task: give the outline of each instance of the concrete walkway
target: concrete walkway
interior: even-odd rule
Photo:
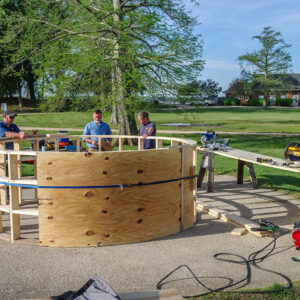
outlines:
[[[247,258],[249,254],[261,248],[272,240],[269,238],[258,238],[250,234],[238,237],[230,234],[235,227],[209,215],[199,213],[197,222],[195,226],[181,233],[150,242],[99,248],[51,248],[8,243],[0,240],[1,265],[0,270],[0,299],[36,298],[59,294],[70,289],[77,290],[96,273],[118,292],[127,292],[137,290],[148,290],[155,289],[159,280],[176,267],[182,264],[188,265],[205,285],[213,289],[241,279],[246,276],[246,266],[214,260],[213,255],[220,252],[235,253]],[[254,221],[263,218],[275,223],[282,228],[282,232],[292,228],[293,222],[300,219],[300,202],[292,197],[288,196],[266,189],[253,190],[249,181],[242,185],[235,185],[235,178],[226,175],[216,176],[216,192],[207,194],[205,184],[198,192],[198,200],[237,214]],[[278,239],[274,254],[261,263],[260,267],[284,274],[293,281],[300,279],[299,264],[291,260],[291,256],[300,255],[293,246],[291,234],[287,234]],[[264,287],[276,283],[286,283],[282,276],[253,267],[250,282],[245,288]],[[164,288],[175,288],[183,295],[191,295],[207,291],[202,287],[198,287],[192,279],[181,280],[169,282]],[[23,217],[22,224],[27,236],[37,236],[37,219],[29,216]],[[171,276],[172,280],[192,277],[186,271],[181,271]],[[8,226],[6,215],[4,225]]]

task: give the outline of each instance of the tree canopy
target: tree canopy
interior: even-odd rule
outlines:
[[[153,93],[163,90],[171,92],[175,84],[190,81],[198,76],[203,68],[202,53],[202,43],[199,36],[193,34],[193,28],[197,25],[197,21],[189,15],[180,0],[145,0],[141,1],[131,0],[35,0],[19,1],[1,0],[0,5],[0,10],[5,7],[2,17],[7,27],[0,41],[2,45],[10,46],[13,50],[13,55],[6,68],[6,72],[29,60],[40,81],[40,92],[44,95],[57,95],[60,99],[81,95],[96,98],[98,103],[115,109],[120,134],[127,134],[136,133],[136,127],[134,115],[135,101],[141,93]],[[13,5],[11,9],[6,8],[8,4]]]
[[[242,68],[253,72],[254,75],[252,79],[253,84],[259,85],[265,95],[263,105],[266,108],[266,101],[270,90],[278,88],[282,86],[282,78],[289,70],[292,66],[291,61],[292,61],[290,53],[286,50],[292,46],[285,43],[280,32],[275,31],[269,26],[264,28],[261,34],[251,37],[259,42],[261,48],[252,52],[238,57],[238,61],[240,62]]]

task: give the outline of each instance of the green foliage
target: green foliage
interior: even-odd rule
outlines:
[[[292,99],[286,98],[277,98],[279,99],[275,99],[275,106],[291,106],[292,102]]]
[[[249,69],[245,72],[251,75],[253,71],[255,71],[250,81],[251,86],[251,90],[260,90],[265,96],[267,99],[267,92],[271,89],[283,88],[283,81],[288,70],[292,67],[291,62],[291,56],[287,50],[291,45],[286,44],[281,36],[281,32],[276,32],[269,26],[264,28],[261,34],[253,36],[252,38],[257,40],[262,48],[238,57],[241,66],[243,70]]]
[[[248,100],[248,106],[260,106],[261,105],[260,102],[261,99],[256,98],[252,98]]]
[[[231,105],[231,100],[232,102],[233,98],[225,98],[224,101],[224,105],[226,106]]]
[[[240,100],[235,98],[225,98],[224,101],[224,105],[227,106],[231,105],[235,106],[240,104]]]
[[[52,97],[48,97],[41,101],[40,106],[41,111],[46,112],[61,112],[70,110],[70,106],[68,101],[65,99],[55,96],[50,96]]]
[[[240,104],[240,100],[239,99],[233,98],[230,103],[231,105],[235,106]]]
[[[256,98],[252,98],[248,100],[248,106],[263,106],[263,99]],[[267,107],[270,103],[270,101],[268,98],[266,101]]]

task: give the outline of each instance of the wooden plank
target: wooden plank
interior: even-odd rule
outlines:
[[[7,166],[5,156],[5,154],[0,154],[0,176],[2,180],[1,179],[0,181],[2,181],[7,178],[7,170],[6,172]],[[1,186],[0,187],[0,204],[5,205],[7,204],[7,186],[3,185]],[[5,146],[5,143],[0,143],[0,150],[4,150]]]
[[[79,152],[81,151],[81,139],[80,138],[76,138],[76,151]]]
[[[244,168],[245,162],[241,160],[238,160],[238,164],[237,177],[237,184],[243,184]]]
[[[99,246],[121,244],[148,240],[172,234],[180,231],[180,199],[181,181],[176,181],[162,184],[121,188],[51,189],[39,189],[38,193],[39,203],[39,225],[41,245],[52,246]],[[125,184],[181,178],[181,154],[179,149],[165,149],[158,150],[113,152],[76,153],[58,153],[40,152],[37,157],[38,169],[38,185],[82,186]],[[184,227],[188,228],[194,224],[195,216],[194,198],[190,180],[184,180]],[[190,176],[193,160],[193,148],[186,147],[185,156],[184,176]]]
[[[124,138],[119,137],[118,141],[119,139],[119,151],[123,151],[123,148]]]
[[[248,167],[250,177],[253,189],[257,189],[259,185],[256,177],[254,167],[252,163],[246,162],[246,166]]]
[[[166,290],[146,291],[140,292],[122,293],[118,294],[121,299],[122,300],[180,300],[185,299],[174,289],[166,289]]]
[[[13,215],[14,214],[25,215],[38,216],[38,209],[15,209],[17,210],[12,210]]]
[[[236,226],[245,228],[246,230],[252,234],[257,236],[260,237],[270,236],[271,235],[269,232],[265,231],[251,231],[251,228],[259,228],[260,226],[256,223],[244,218],[231,213],[229,213],[226,211],[221,210],[217,208],[209,206],[204,205],[206,204],[199,205],[201,204],[197,204],[197,209],[201,211],[207,212],[209,214],[221,219],[222,221],[229,222],[234,225]]]
[[[171,142],[171,146],[178,146],[179,145],[179,141],[172,139]]]
[[[144,148],[144,139],[140,138],[138,140],[138,150],[143,150]]]
[[[156,139],[156,149],[158,149],[162,148],[163,144],[163,140],[161,139]]]
[[[11,240],[13,243],[16,239],[20,238],[20,216],[18,215],[12,214],[12,210],[19,209],[20,198],[19,192],[19,188],[15,186],[9,186],[10,218],[11,236]],[[19,172],[18,171],[18,159],[17,155],[8,154],[8,166],[9,180],[13,180],[18,179]]]
[[[19,239],[14,241],[14,243],[18,244],[33,245],[35,245],[33,246],[39,245],[39,241],[36,239],[21,238]],[[10,242],[11,240],[11,236],[9,234],[5,233],[0,233],[0,239],[5,241]]]
[[[214,192],[214,172],[215,156],[213,152],[209,152],[211,153],[208,153],[208,177],[207,188],[207,192]]]
[[[240,227],[236,227],[238,228],[233,229],[231,232],[232,235],[239,236],[244,235],[248,232],[246,228]]]
[[[10,206],[8,205],[0,205],[0,211],[2,211],[8,213],[10,212]]]

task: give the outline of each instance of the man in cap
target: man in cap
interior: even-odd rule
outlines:
[[[20,131],[19,127],[15,124],[14,123],[14,118],[18,115],[12,111],[8,110],[5,110],[3,114],[3,121],[0,122],[0,137],[4,137],[13,138],[23,139],[27,138],[28,134],[25,132]],[[13,150],[13,142],[7,142],[5,146],[6,150]]]

